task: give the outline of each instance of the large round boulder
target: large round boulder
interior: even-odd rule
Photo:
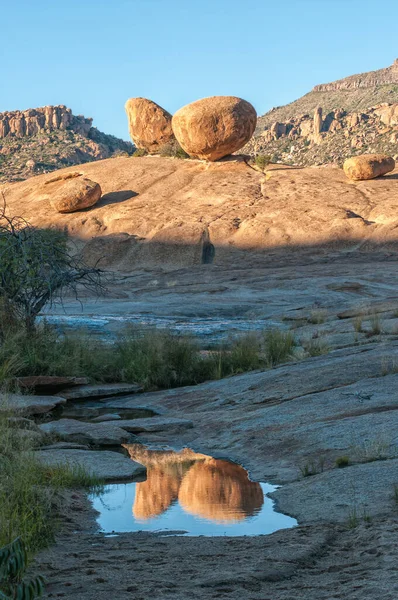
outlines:
[[[345,173],[348,178],[354,180],[369,180],[383,175],[394,170],[395,166],[395,161],[391,156],[379,154],[367,154],[350,158],[345,161],[343,167]]]
[[[183,107],[176,112],[172,119],[172,125],[175,136],[180,145],[191,157],[215,161],[240,149],[249,141],[253,134],[257,123],[257,115],[253,106],[248,102],[240,98],[229,96],[215,96],[196,101]]]
[[[171,143],[175,140],[171,124],[171,114],[154,102],[148,99],[142,98],[131,98],[124,104],[128,119],[130,136],[137,148],[145,150],[150,153],[157,153],[164,146]]]
[[[43,199],[48,199],[54,209],[61,213],[70,213],[88,208],[96,204],[100,198],[102,193],[100,185],[78,173],[69,173],[65,175],[55,177],[46,182],[41,190]]]

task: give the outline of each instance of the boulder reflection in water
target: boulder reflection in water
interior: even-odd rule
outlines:
[[[138,520],[149,520],[161,515],[177,500],[184,511],[200,518],[219,523],[231,523],[241,521],[258,513],[263,505],[264,497],[260,484],[250,481],[246,471],[239,465],[223,460],[219,460],[185,449],[179,453],[174,452],[150,451],[139,445],[125,445],[132,459],[147,466],[147,480],[142,483],[137,483],[132,515]]]
[[[180,504],[185,511],[203,518],[220,523],[235,522],[243,520],[258,513],[263,505],[264,496],[260,485],[249,480],[247,473],[241,466],[223,460],[209,459],[192,466],[183,479],[180,487],[178,496]]]

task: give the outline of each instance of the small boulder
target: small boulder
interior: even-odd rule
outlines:
[[[345,161],[343,167],[345,173],[348,178],[356,181],[373,179],[392,171],[395,169],[395,160],[391,157],[387,155],[375,154],[366,154],[359,156],[350,158]]]
[[[129,126],[130,135],[137,148],[144,149],[150,153],[157,153],[164,146],[174,141],[174,136],[171,124],[171,114],[151,100],[144,98],[130,98],[125,105]]]
[[[187,105],[178,110],[173,117],[172,124],[174,134],[182,148],[192,157],[211,161],[215,161],[240,149],[250,140],[256,127],[257,115],[253,106],[245,100],[230,96],[215,96],[202,99]]]
[[[102,193],[100,185],[97,183],[76,173],[67,174],[63,177],[58,176],[46,182],[43,187],[41,195],[43,199],[49,200],[53,208],[61,213],[70,213],[88,208],[96,204],[100,198]]]

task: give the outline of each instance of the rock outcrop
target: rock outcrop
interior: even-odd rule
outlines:
[[[396,59],[393,64],[389,67],[365,73],[350,76],[331,83],[316,85],[313,89],[314,92],[349,90],[354,90],[360,88],[367,88],[391,84],[398,83],[398,59]]]
[[[272,156],[272,162],[288,162],[299,166],[316,165],[332,162],[342,166],[344,160],[358,152],[362,153],[366,149],[369,153],[398,155],[397,141],[398,137],[398,103],[383,103],[361,111],[348,112],[341,107],[325,114],[322,107],[316,107],[313,114],[301,114],[294,117],[285,122],[276,121],[266,126],[259,136],[254,138],[245,146],[244,151],[251,154],[266,154]]]
[[[346,158],[358,152],[390,154],[394,156],[398,154],[395,135],[398,131],[398,59],[390,67],[373,72],[354,75],[331,83],[319,85],[300,98],[284,106],[275,107],[258,119],[256,131],[250,143],[245,146],[244,152],[248,154],[264,153],[273,157],[273,162],[285,162],[299,166],[319,165],[333,162],[341,165]],[[317,133],[313,120],[318,107],[322,107],[323,119],[321,131]]]
[[[172,120],[172,125],[175,136],[180,145],[191,157],[215,161],[235,152],[244,146],[251,138],[255,129],[257,117],[254,107],[246,101],[236,97],[228,96],[216,96],[196,101],[183,107],[176,112]]]
[[[71,173],[66,175],[53,178],[46,182],[42,188],[41,197],[50,201],[53,208],[60,213],[71,213],[88,208],[96,204],[101,196],[101,188],[99,184],[87,178],[82,177],[80,173]]]
[[[135,149],[131,143],[101,132],[96,127],[92,127],[92,119],[73,115],[71,109],[61,105],[0,113],[0,182],[19,181],[41,173],[47,173],[66,166],[75,165],[111,157],[120,154],[132,154]]]
[[[290,260],[320,252],[324,245],[333,244],[335,249],[357,248],[359,240],[366,240],[366,249],[375,248],[396,252],[398,215],[396,180],[393,176],[367,182],[365,192],[347,179],[342,169],[334,167],[296,169],[286,166],[269,166],[267,176],[238,159],[206,164],[190,160],[173,160],[156,157],[115,158],[84,165],[83,176],[99,183],[103,193],[101,200],[88,211],[63,214],[53,211],[40,195],[46,181],[55,175],[43,175],[3,187],[9,215],[21,215],[34,226],[65,228],[80,244],[86,264],[127,273],[137,269],[157,268],[168,269],[202,268],[205,275],[210,252],[214,266],[243,264],[247,261],[271,261],[280,254]],[[59,173],[75,172],[72,167]]]
[[[124,104],[128,119],[130,136],[138,148],[143,149],[151,153],[157,153],[166,145],[171,143],[175,140],[171,124],[172,117],[167,111],[151,100],[144,98],[131,98]]]
[[[345,161],[343,168],[347,177],[353,180],[369,180],[383,175],[394,170],[395,168],[395,162],[393,158],[385,155],[372,154],[368,154],[350,158]]]
[[[0,138],[13,137],[22,138],[26,136],[34,136],[41,132],[59,130],[71,130],[85,137],[87,137],[92,125],[92,118],[86,118],[81,115],[77,116],[73,115],[71,109],[62,104],[57,106],[49,106],[21,111],[9,111],[0,113]]]

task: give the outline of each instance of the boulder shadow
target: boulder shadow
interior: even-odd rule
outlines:
[[[120,203],[139,195],[138,193],[131,190],[122,190],[124,191],[110,192],[101,196],[100,200],[96,203],[95,208],[99,208],[107,205]]]
[[[382,176],[377,178],[378,179],[380,180],[381,179],[395,180],[398,179],[398,173],[395,173],[391,174],[386,174]]]

